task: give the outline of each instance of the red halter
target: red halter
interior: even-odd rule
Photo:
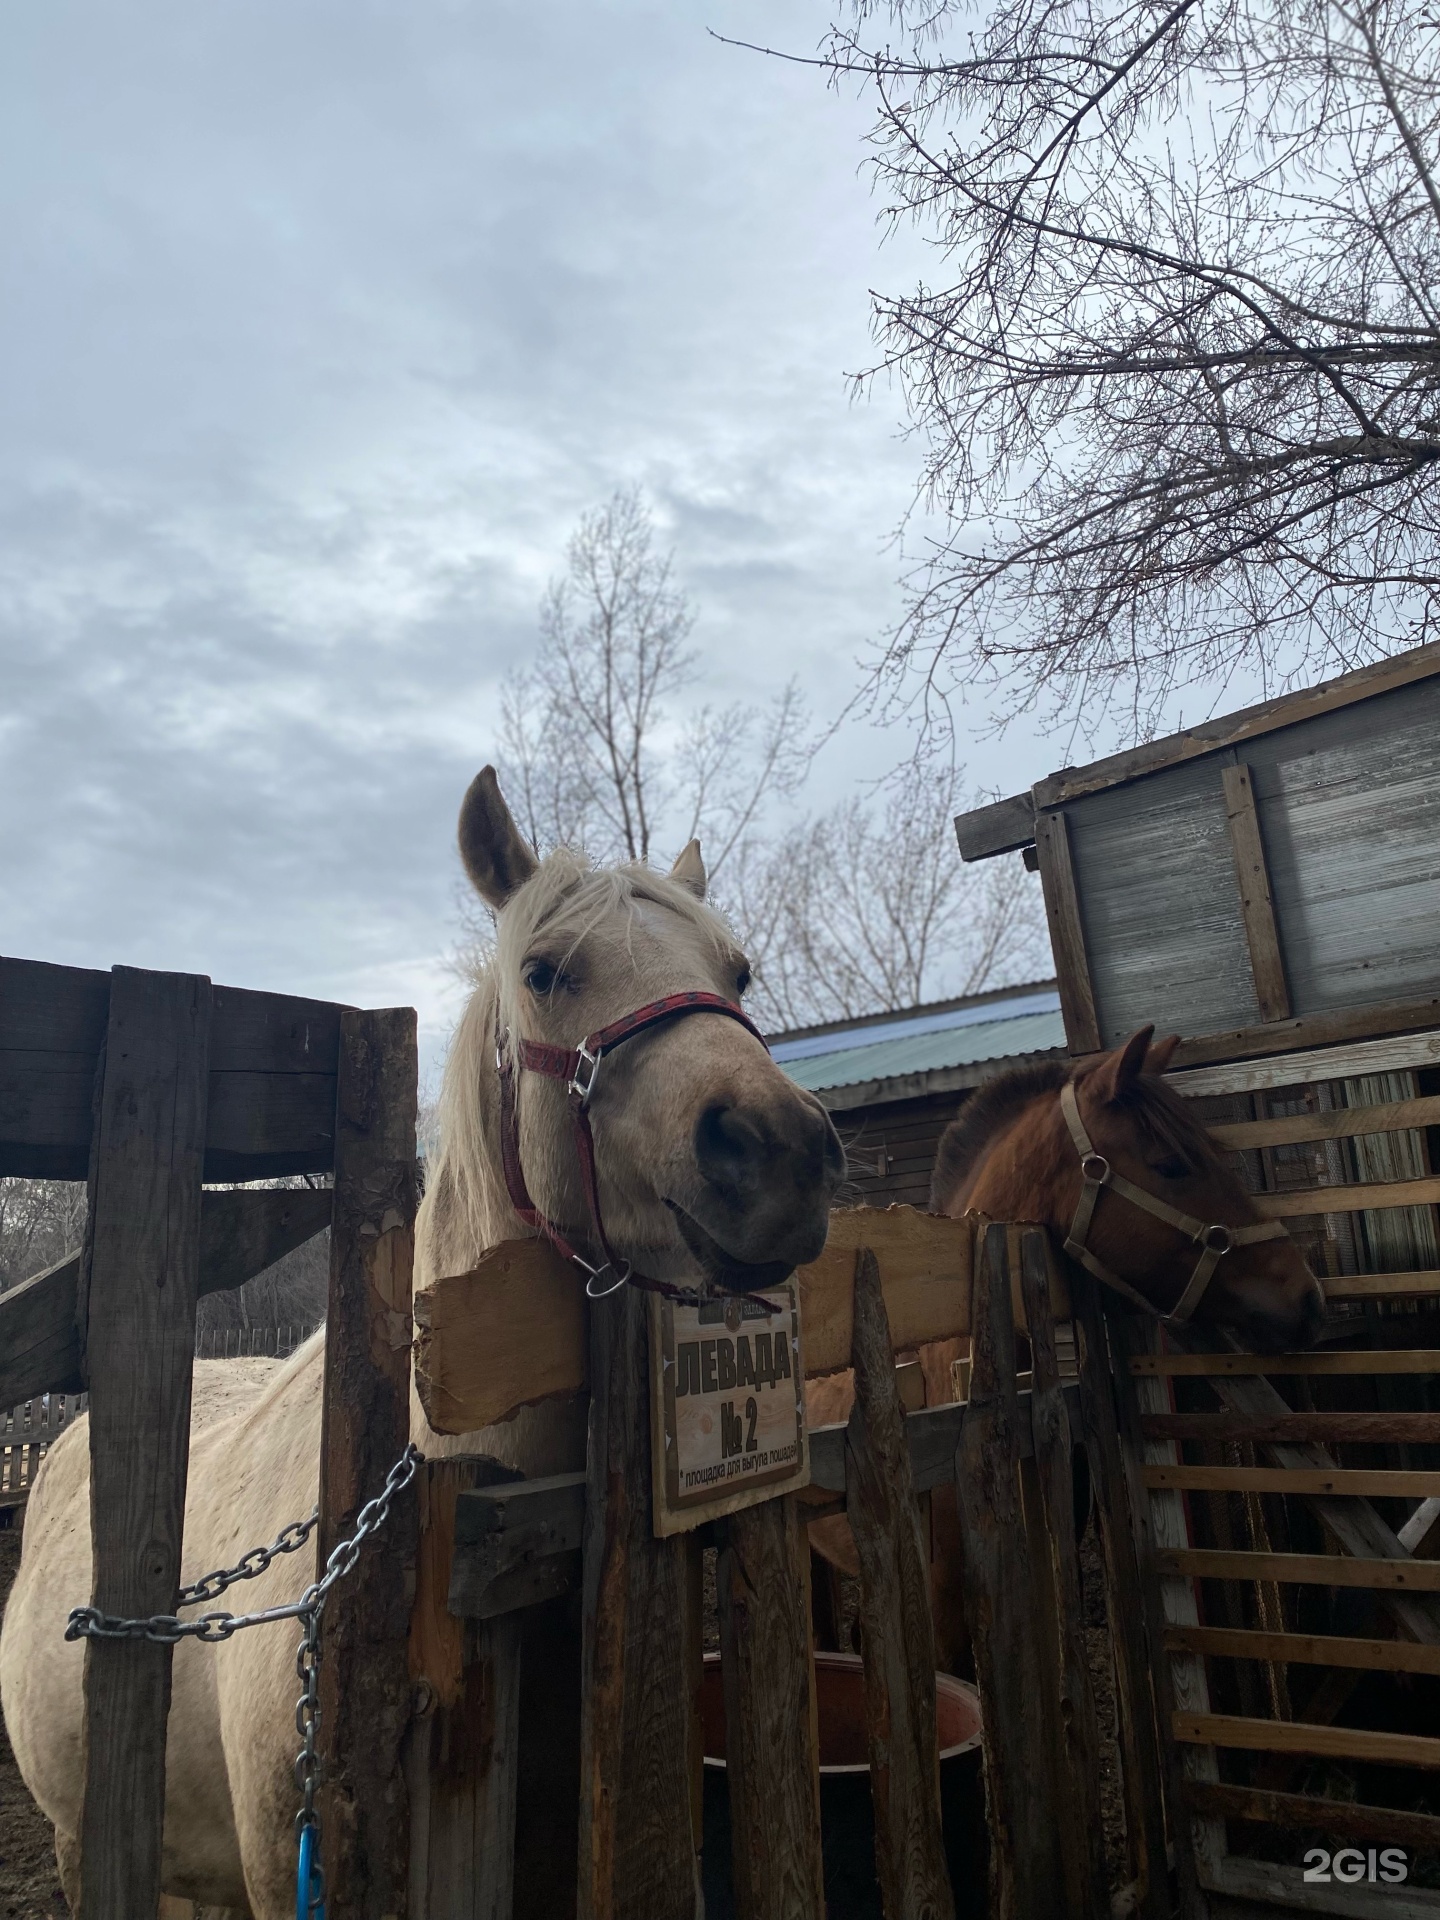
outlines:
[[[521,1162],[514,1074],[503,1033],[497,1034],[496,1059],[500,1090],[502,1162],[508,1193],[516,1214],[586,1273],[586,1294],[593,1299],[602,1298],[627,1283],[690,1303],[700,1299],[694,1292],[636,1274],[628,1262],[620,1263],[611,1246],[602,1219],[594,1142],[587,1107],[602,1060],[613,1048],[666,1020],[693,1013],[714,1013],[735,1020],[765,1045],[763,1035],[739,1006],[718,994],[688,990],[651,1002],[613,1023],[586,1036],[574,1050],[519,1037],[514,1048],[520,1068],[566,1083],[583,1184],[594,1230],[603,1258],[601,1265],[591,1264],[534,1204],[527,1187]],[[612,1285],[596,1292],[593,1282],[607,1271],[617,1275]]]

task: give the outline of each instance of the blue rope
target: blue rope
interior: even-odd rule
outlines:
[[[315,1857],[318,1833],[315,1824],[306,1824],[301,1828],[299,1842],[296,1906],[296,1920],[326,1920],[323,1873]]]

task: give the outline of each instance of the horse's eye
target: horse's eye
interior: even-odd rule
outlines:
[[[562,977],[556,967],[547,961],[538,959],[527,962],[522,975],[526,987],[538,997],[545,997],[552,993]]]
[[[749,990],[752,982],[752,974],[748,965],[739,970],[736,981],[736,987],[737,995],[742,996]]]
[[[1153,1165],[1153,1170],[1163,1178],[1171,1180],[1178,1180],[1186,1177],[1191,1170],[1186,1161],[1178,1155],[1173,1155]]]

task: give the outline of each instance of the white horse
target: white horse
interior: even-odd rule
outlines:
[[[739,1001],[749,970],[722,918],[704,904],[705,868],[692,841],[667,877],[638,865],[597,872],[567,850],[538,861],[516,829],[488,767],[473,782],[460,813],[460,849],[473,884],[498,916],[496,951],[464,1014],[446,1067],[439,1148],[418,1222],[416,1287],[470,1267],[484,1248],[523,1233],[501,1173],[496,1033],[571,1046],[580,1038],[669,993],[699,990]],[[698,1013],[654,1027],[607,1056],[590,1101],[604,1226],[616,1253],[648,1277],[692,1284],[701,1276],[739,1287],[818,1256],[845,1159],[824,1108],[782,1074],[753,1035],[724,1015]],[[266,1920],[287,1920],[295,1909],[295,1625],[289,1622],[245,1631],[218,1647],[187,1640],[176,1647],[168,1734],[163,1884],[168,1894]],[[91,1599],[88,1430],[82,1419],[55,1444],[30,1496],[20,1569],[0,1634],[0,1700],[24,1782],[56,1828],[59,1870],[68,1899],[76,1900],[82,1787],[82,1646],[62,1639],[68,1610]],[[183,1580],[228,1563],[312,1508],[319,1478],[323,1334],[257,1384],[222,1362],[196,1363]],[[519,1148],[535,1204],[576,1243],[596,1251],[562,1086],[518,1072]],[[412,1430],[427,1455],[479,1450],[533,1475],[584,1466],[584,1404],[564,1401],[527,1409],[502,1426],[454,1440],[433,1434],[415,1404]],[[234,1593],[239,1611],[295,1600],[314,1576],[314,1550],[300,1551]]]

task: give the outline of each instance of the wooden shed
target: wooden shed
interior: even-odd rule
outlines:
[[[966,861],[1033,847],[1043,882],[1069,1045],[1078,1054],[1117,1043],[1146,1020],[1186,1036],[1185,1063],[1246,1057],[1440,1026],[1440,643],[1079,768],[1067,767],[1038,781],[1029,792],[959,817],[956,834]]]
[[[795,1081],[816,1093],[831,1112],[847,1148],[851,1181],[861,1204],[928,1206],[930,1179],[939,1137],[973,1089],[999,1072],[1044,1058],[1064,1056],[1065,1034],[1056,982],[1046,980],[771,1035],[771,1054]]]

